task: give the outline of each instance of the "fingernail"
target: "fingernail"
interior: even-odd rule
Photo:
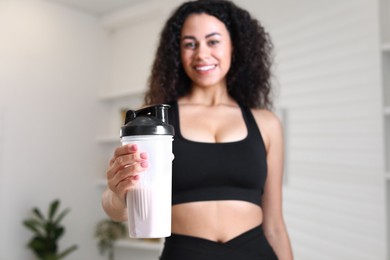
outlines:
[[[140,162],[142,163],[140,164],[142,168],[147,168],[148,166],[148,164],[145,160],[144,162]]]
[[[131,146],[131,150],[134,151],[136,151],[138,148],[139,147],[135,144]]]
[[[143,159],[147,159],[148,158],[148,154],[145,152],[144,152],[140,154],[140,157]]]

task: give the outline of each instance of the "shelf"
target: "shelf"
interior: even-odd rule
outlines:
[[[102,178],[102,179],[97,180],[97,185],[98,187],[103,189],[107,187],[107,180]]]
[[[100,143],[105,144],[120,144],[120,141],[119,132],[118,135],[111,135],[101,136],[97,137],[97,141]]]
[[[382,44],[381,49],[383,52],[389,52],[390,54],[390,42],[388,43],[386,43]]]
[[[163,245],[162,240],[157,242],[148,241],[144,241],[135,239],[122,239],[115,242],[115,247],[134,249],[144,250],[149,251],[161,251],[163,247]]]
[[[123,91],[118,91],[110,93],[105,93],[100,95],[99,98],[100,101],[111,101],[123,98],[135,98],[139,99],[140,98],[142,99],[145,93],[144,91],[140,90],[121,90]]]
[[[390,115],[390,106],[388,106],[384,107],[384,111],[383,109],[385,115]]]

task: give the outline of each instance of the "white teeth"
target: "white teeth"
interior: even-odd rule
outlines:
[[[196,70],[203,71],[205,71],[215,68],[216,65],[210,65],[208,66],[196,67]]]

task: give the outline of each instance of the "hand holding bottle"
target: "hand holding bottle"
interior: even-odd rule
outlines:
[[[108,188],[119,198],[125,208],[125,198],[127,193],[137,182],[140,178],[139,174],[145,171],[148,167],[148,153],[139,151],[139,146],[136,144],[126,144],[115,149],[114,155],[113,156],[109,163],[109,167],[106,173]]]

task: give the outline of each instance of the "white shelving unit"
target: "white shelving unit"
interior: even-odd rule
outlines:
[[[382,48],[381,48],[383,52],[390,52],[390,43],[383,43],[382,46]]]
[[[381,36],[381,48],[382,70],[382,77],[383,99],[383,114],[384,130],[385,152],[384,159],[385,157],[384,185],[386,190],[385,191],[386,196],[385,200],[386,214],[386,231],[387,241],[386,245],[387,249],[387,258],[385,259],[390,259],[390,1],[386,0],[380,0],[379,3],[380,20]]]
[[[97,133],[96,139],[98,143],[105,145],[120,145],[119,132],[120,127],[123,123],[123,119],[121,113],[121,109],[136,109],[142,105],[144,95],[144,91],[140,90],[126,90],[122,91],[118,91],[99,95],[99,99],[100,103],[103,108],[104,112],[101,120],[110,126],[106,129],[101,131],[101,133]]]
[[[390,116],[390,106],[386,106],[385,108],[384,106],[384,113],[386,116]]]
[[[114,102],[121,99],[136,99],[143,98],[144,95],[144,91],[140,90],[117,90],[119,91],[112,92],[108,92],[100,94],[99,99],[99,100],[104,101],[114,101]]]
[[[139,250],[154,251],[159,252],[162,250],[163,246],[163,240],[161,239],[162,240],[156,242],[139,240],[137,239],[122,239],[115,242],[115,247],[120,248],[125,248]]]
[[[119,133],[118,133],[115,135],[111,134],[103,135],[97,137],[97,141],[102,144],[119,144],[120,140],[119,137]]]
[[[97,180],[97,187],[103,190],[105,187],[106,189],[107,183],[106,179],[102,178],[102,179]]]

